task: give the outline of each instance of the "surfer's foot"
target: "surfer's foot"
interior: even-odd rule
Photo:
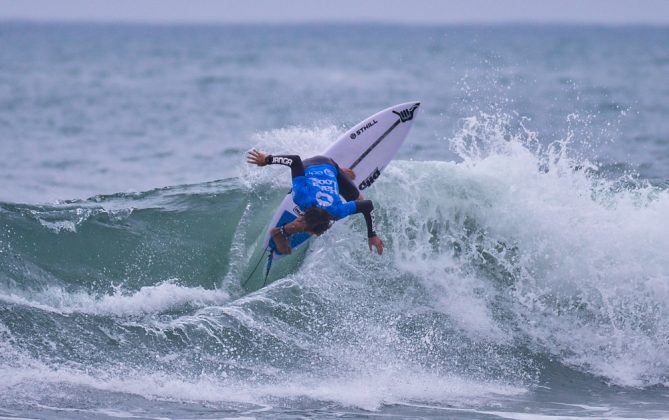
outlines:
[[[355,180],[356,176],[355,172],[352,169],[348,168],[340,168],[341,170],[349,179],[354,180]]]
[[[288,236],[282,228],[273,228],[271,231],[271,235],[277,247],[277,249],[281,254],[286,255],[291,254],[292,250],[288,241]]]

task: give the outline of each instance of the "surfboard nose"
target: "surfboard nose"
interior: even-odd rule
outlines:
[[[401,108],[409,108],[415,106],[416,108],[420,106],[421,105],[421,101],[415,100],[414,101],[410,101],[398,104],[390,108],[396,109]]]

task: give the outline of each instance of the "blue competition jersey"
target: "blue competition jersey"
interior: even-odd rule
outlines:
[[[294,202],[303,210],[316,206],[325,210],[335,219],[338,220],[355,213],[358,209],[354,201],[344,203],[339,194],[339,186],[336,178],[337,174],[336,168],[329,164],[321,164],[319,165],[310,166],[305,169],[305,176],[300,176],[294,177],[292,182]]]

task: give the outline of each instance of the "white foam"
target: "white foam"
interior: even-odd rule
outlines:
[[[145,286],[133,292],[119,288],[111,295],[96,296],[85,292],[77,292],[71,293],[61,288],[50,287],[42,291],[23,295],[7,292],[0,294],[0,300],[11,303],[29,306],[46,311],[65,314],[74,313],[81,313],[118,316],[137,315],[156,313],[186,305],[197,306],[216,305],[229,301],[229,294],[223,290],[219,289],[212,290],[201,287],[188,287],[179,285],[172,281],[167,281],[154,286]]]
[[[108,203],[103,207],[87,202],[79,202],[76,207],[66,204],[59,208],[44,211],[40,210],[27,210],[44,227],[56,233],[66,232],[75,233],[80,225],[93,217],[103,213],[109,216],[113,220],[117,221],[125,219],[132,213],[134,209],[125,207],[127,203],[122,207],[117,209],[115,203]],[[60,204],[56,203],[57,207]]]
[[[277,382],[269,383],[229,380],[208,376],[190,379],[158,373],[129,373],[117,374],[103,373],[96,377],[92,369],[84,372],[68,368],[56,369],[35,366],[18,369],[0,368],[0,372],[6,380],[0,383],[0,389],[8,393],[25,385],[30,389],[37,384],[65,384],[85,386],[104,391],[119,392],[138,395],[150,399],[163,399],[187,402],[228,402],[261,405],[282,405],[275,400],[296,400],[306,398],[318,401],[329,401],[345,406],[375,411],[387,404],[400,404],[413,401],[447,404],[472,405],[488,398],[515,396],[526,393],[525,389],[501,384],[477,382],[457,377],[439,377],[423,372],[379,372],[371,376],[363,375],[352,378],[305,377],[291,376]]]
[[[305,397],[320,401],[333,401],[344,406],[361,408],[367,410],[377,410],[384,405],[401,404],[413,401],[432,402],[442,404],[474,404],[485,399],[524,394],[526,389],[507,385],[474,381],[454,376],[439,376],[416,370],[418,371],[387,372],[381,371],[371,375],[362,375],[351,378],[315,380],[300,380],[263,387],[257,391],[268,396],[291,399]]]
[[[617,188],[621,180],[609,180],[590,174],[595,165],[570,155],[569,138],[542,149],[535,145],[533,133],[508,134],[508,121],[490,115],[465,120],[462,131],[453,140],[454,149],[462,156],[462,163],[426,162],[395,162],[377,182],[375,198],[386,213],[396,266],[421,277],[426,285],[437,289],[435,304],[471,333],[494,337],[510,327],[520,327],[541,352],[547,350],[564,362],[623,385],[637,386],[662,383],[669,373],[669,344],[663,337],[669,336],[669,217],[669,192],[639,182],[635,188]],[[515,326],[500,324],[489,311],[499,294],[513,296],[505,311],[523,321]],[[510,277],[491,280],[493,274],[480,274],[479,268],[505,270]]]
[[[248,149],[254,148],[269,154],[297,154],[305,158],[319,154],[340,136],[341,131],[334,126],[329,126],[308,128],[298,126],[273,130],[256,134],[252,139]],[[267,184],[285,189],[290,187],[290,173],[286,167],[278,166],[268,166],[260,168],[254,165],[246,164],[240,178],[248,186],[253,186],[259,184]]]

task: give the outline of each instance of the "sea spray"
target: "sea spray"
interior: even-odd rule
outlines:
[[[418,164],[399,162],[380,183],[379,190],[390,189],[393,193],[379,198],[386,214],[386,228],[391,231],[397,265],[422,277],[424,282],[437,289],[444,311],[468,329],[494,335],[503,332],[518,342],[528,342],[537,353],[549,352],[564,363],[619,384],[639,386],[667,383],[669,353],[668,292],[669,268],[666,263],[666,251],[669,247],[669,224],[665,216],[669,210],[669,192],[642,182],[620,189],[618,180],[603,179],[590,162],[571,157],[568,139],[537,148],[534,133],[513,134],[508,128],[508,119],[485,115],[468,119],[451,143],[463,161],[456,164],[440,162]],[[398,191],[420,191],[402,195]]]

